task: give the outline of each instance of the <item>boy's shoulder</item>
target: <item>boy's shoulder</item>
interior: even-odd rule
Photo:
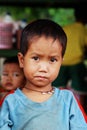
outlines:
[[[14,90],[12,90],[8,92],[2,92],[1,95],[0,102],[0,106],[1,108],[2,104],[7,96],[14,93]]]
[[[77,104],[81,111],[86,122],[87,124],[87,114],[84,109],[81,103],[73,92],[69,89],[61,87],[58,88],[61,94],[66,101],[67,99],[67,103],[69,101],[70,97],[72,98],[74,98],[74,100]],[[70,96],[70,95],[71,95],[72,96]]]
[[[59,88],[55,88],[56,90],[57,92],[58,90],[58,99],[59,97],[61,101],[62,99],[65,103],[65,104],[69,105],[69,104],[72,100],[76,100],[75,99],[73,92],[67,89],[60,87]]]
[[[66,96],[72,96],[70,97],[74,96],[73,92],[70,90],[62,87],[58,87],[60,88],[57,88],[61,94],[61,95]]]

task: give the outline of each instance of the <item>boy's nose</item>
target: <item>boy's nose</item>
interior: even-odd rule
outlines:
[[[8,80],[12,79],[12,75],[9,74],[7,77]]]
[[[47,72],[49,67],[48,68],[48,63],[44,62],[40,63],[40,65],[39,70],[42,71]]]

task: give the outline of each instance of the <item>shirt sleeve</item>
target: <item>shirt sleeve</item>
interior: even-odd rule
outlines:
[[[70,114],[70,118],[69,116],[70,122],[70,130],[87,130],[87,124],[84,118],[82,111],[81,111],[77,102],[74,96],[73,95],[70,103],[70,112],[69,110]]]
[[[0,130],[12,130],[12,128],[11,128],[13,124],[9,117],[9,113],[10,113],[8,105],[6,101],[4,101],[2,107],[0,109]]]

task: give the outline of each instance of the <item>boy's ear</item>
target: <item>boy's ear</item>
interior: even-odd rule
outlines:
[[[24,59],[23,54],[19,52],[18,55],[19,65],[22,69],[24,65]]]

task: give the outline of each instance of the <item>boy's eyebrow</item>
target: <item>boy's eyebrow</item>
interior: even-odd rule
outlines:
[[[59,59],[60,56],[56,54],[50,54],[49,57],[58,57]],[[35,52],[30,55],[35,55],[42,56],[44,55],[37,52]]]

